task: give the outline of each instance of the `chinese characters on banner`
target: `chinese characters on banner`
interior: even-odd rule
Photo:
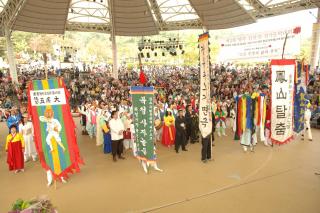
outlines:
[[[64,90],[63,88],[59,88],[59,89],[40,90],[34,91],[30,91],[31,101],[32,106],[37,106],[56,105],[62,105],[66,104],[66,100]]]
[[[212,130],[212,116],[210,104],[210,73],[209,50],[209,33],[205,33],[201,35],[200,34],[199,38],[200,64],[200,93],[199,120],[199,127],[202,137],[206,137],[211,134]]]
[[[293,136],[293,127],[294,89],[295,72],[296,66],[295,60],[289,60],[286,59],[282,60],[271,60],[271,79],[272,87],[271,96],[272,100],[271,123],[271,139],[273,143],[277,144],[281,144],[289,142]]]
[[[133,106],[133,118],[135,137],[135,141],[137,148],[137,158],[147,162],[151,161],[155,161],[154,138],[154,107],[153,103],[154,91],[153,87],[131,87],[131,91]]]

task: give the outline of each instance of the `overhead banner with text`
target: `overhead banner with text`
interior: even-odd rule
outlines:
[[[200,34],[199,38],[200,64],[200,95],[199,118],[199,127],[202,137],[206,137],[211,134],[212,130],[212,118],[211,107],[210,100],[211,102],[210,91],[210,74],[209,41],[209,33],[205,33],[201,35]]]
[[[291,28],[283,29],[279,30],[262,32],[241,34],[237,34],[232,36],[225,36],[220,39],[220,51],[218,57],[218,61],[223,62],[223,61],[238,60],[268,60],[272,58],[277,58],[281,57],[283,49],[284,42],[287,36],[286,45],[284,55],[284,57],[288,58],[292,58],[296,55],[300,55],[300,39],[301,27],[293,27]]]
[[[294,93],[294,86],[295,76],[296,64],[295,60],[286,59],[278,60],[271,60],[271,105],[272,103],[271,112],[271,139],[274,144],[283,144],[288,142],[292,139],[293,135],[293,127]]]
[[[133,118],[135,137],[134,139],[137,147],[136,154],[137,158],[146,162],[155,161],[156,157],[154,143],[154,106],[153,102],[154,92],[154,87],[143,87],[135,86],[131,87],[131,91],[133,107]]]
[[[83,162],[80,155],[76,139],[75,124],[73,120],[68,102],[69,94],[62,79],[50,79],[48,80],[34,80],[29,84],[28,99],[28,111],[31,116],[34,128],[34,138],[41,165],[46,171],[50,170],[52,173],[54,178],[58,180],[62,177],[67,179],[68,173],[80,172],[79,164]]]

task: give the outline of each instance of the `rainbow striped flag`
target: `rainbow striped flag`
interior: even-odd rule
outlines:
[[[37,80],[33,81],[29,84],[28,93],[28,111],[34,126],[34,138],[40,161],[42,166],[46,171],[51,170],[54,178],[59,180],[61,177],[68,178],[68,173],[80,172],[79,163],[83,164],[83,160],[81,159],[76,139],[75,128],[75,124],[72,117],[68,101],[69,99],[69,94],[62,79],[61,79]]]

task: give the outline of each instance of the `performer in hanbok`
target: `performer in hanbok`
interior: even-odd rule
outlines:
[[[97,128],[97,112],[95,104],[93,104],[90,108],[87,114],[87,127],[86,127],[90,138],[94,138],[92,137],[96,136]]]
[[[110,129],[108,125],[108,123],[105,119],[105,125],[103,125],[104,142],[103,150],[105,154],[111,153],[112,151],[111,138]]]
[[[36,161],[37,157],[37,153],[34,140],[33,141],[34,131],[33,125],[32,122],[28,118],[26,114],[22,119],[22,120],[19,126],[19,133],[23,136],[25,144],[24,161],[27,162],[31,157],[33,161]]]
[[[186,120],[184,116],[184,113],[182,109],[179,110],[179,114],[178,116],[175,120],[176,135],[175,140],[175,149],[176,153],[179,153],[180,146],[182,147],[182,151],[188,151],[185,146],[186,146],[187,141],[186,130]]]
[[[160,142],[162,134],[162,120],[160,115],[160,111],[157,106],[156,108],[155,106],[154,111],[154,116],[155,122],[156,134],[155,132],[156,143]]]
[[[242,146],[244,151],[247,152],[248,148],[248,146],[253,153],[254,149],[255,144],[253,144],[252,135],[252,125],[253,125],[252,121],[253,121],[252,117],[252,113],[251,109],[252,101],[251,97],[247,91],[246,94],[242,95],[241,100],[242,107],[241,118],[238,122],[242,123],[242,133],[240,143]]]
[[[8,115],[7,122],[8,129],[9,128],[13,125],[17,126],[15,127],[18,128],[20,120],[21,120],[21,114],[17,112],[17,110],[16,109],[12,109],[9,116]]]
[[[165,114],[164,121],[163,129],[162,140],[162,144],[168,147],[169,147],[174,144],[175,140],[176,131],[175,128],[174,123],[175,125],[175,118],[173,117],[171,109],[167,109],[166,116]]]
[[[132,122],[132,115],[128,113],[125,113],[126,119],[124,121],[124,125],[125,129],[124,134],[124,138],[123,143],[125,150],[130,149],[132,149],[133,148],[131,132],[131,127],[130,129]]]
[[[24,153],[23,155],[25,145],[24,142],[23,136],[19,133],[17,131],[17,127],[14,125],[12,125],[9,130],[10,130],[10,134],[7,136],[6,141],[5,149],[7,153],[7,162],[9,167],[9,171],[13,171],[14,169],[15,173],[22,171],[23,173],[24,169]]]
[[[304,130],[302,136],[302,138],[300,139],[304,140],[304,137],[307,130],[308,133],[308,140],[311,141],[312,141],[312,135],[310,123],[311,115],[312,114],[311,109],[311,104],[309,100],[307,101],[307,105],[304,115]]]
[[[185,113],[186,125],[186,139],[188,143],[189,139],[191,143],[195,143],[191,140],[191,133],[193,128],[192,127],[192,122],[193,110],[191,105],[188,105],[187,108],[186,115]]]
[[[215,113],[215,117],[216,127],[217,133],[220,138],[221,134],[224,136],[226,136],[225,132],[226,126],[226,117],[225,113],[222,109],[220,103],[217,107],[217,109]]]
[[[266,111],[266,115],[265,130],[265,138],[264,145],[266,146],[270,146],[272,145],[271,136],[271,105],[269,99],[267,99]]]
[[[82,126],[82,135],[88,135],[88,133],[86,129],[87,122],[86,111],[88,110],[89,106],[89,104],[85,104],[85,105],[80,106],[80,108],[78,108],[78,112],[79,111],[81,115],[80,122]]]
[[[102,109],[98,108],[96,110],[96,120],[97,118],[96,123],[96,144],[97,146],[101,146],[103,144],[104,138],[102,126],[104,123],[104,119],[102,117],[102,113],[103,113]]]
[[[199,143],[199,118],[198,114],[195,110],[192,112],[191,119],[191,143]]]
[[[123,133],[125,129],[123,124],[119,117],[118,112],[119,111],[112,111],[111,115],[111,119],[109,122],[110,131],[111,135],[112,145],[112,149],[113,161],[115,162],[117,161],[117,157],[116,159],[117,155],[119,159],[124,159],[126,158],[122,156],[123,152]]]

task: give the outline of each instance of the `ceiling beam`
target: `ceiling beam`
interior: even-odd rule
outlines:
[[[150,6],[150,10],[154,12],[155,17],[156,17],[159,29],[160,30],[162,30],[163,25],[165,24],[162,18],[159,6],[156,0],[147,0],[150,4],[151,8]]]

